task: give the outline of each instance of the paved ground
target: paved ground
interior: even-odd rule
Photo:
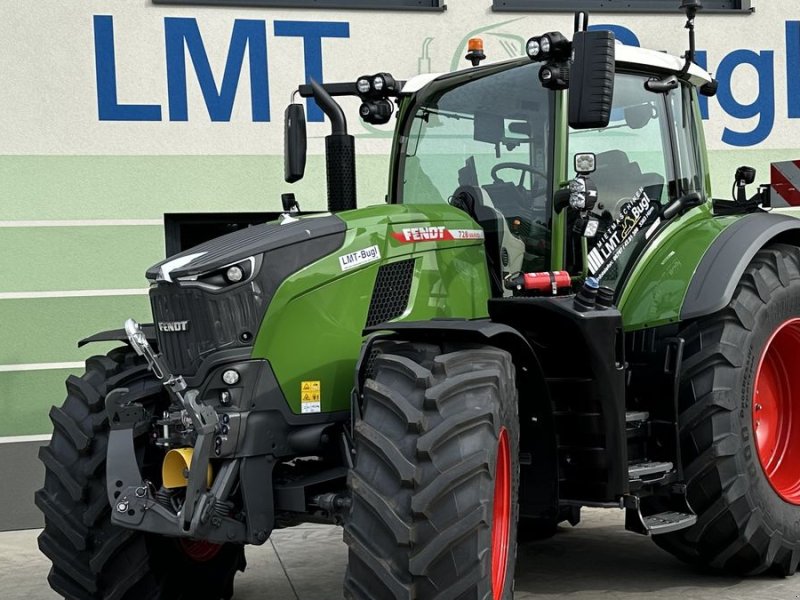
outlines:
[[[623,531],[623,514],[619,511],[587,510],[582,525],[576,528],[563,528],[553,539],[524,545],[520,548],[515,599],[624,600],[673,600],[800,600],[800,575],[785,579],[766,577],[745,580],[706,574],[691,570],[658,549],[649,539]],[[335,600],[339,598],[347,553],[338,528],[323,526],[307,526],[302,528],[275,532],[269,543],[248,552],[248,570],[238,580],[236,600]],[[55,596],[46,585],[47,562],[36,550],[36,530],[0,533],[0,599],[53,600]]]

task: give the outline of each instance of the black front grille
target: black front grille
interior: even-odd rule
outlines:
[[[193,375],[206,355],[216,350],[252,345],[266,302],[265,297],[253,294],[249,286],[242,286],[236,291],[215,294],[196,288],[184,288],[176,285],[162,284],[151,288],[150,296],[160,351],[176,374]],[[186,321],[185,331],[181,325],[174,326]]]
[[[401,316],[405,311],[408,304],[413,277],[415,258],[382,265],[379,269],[366,321],[366,327],[379,324]]]

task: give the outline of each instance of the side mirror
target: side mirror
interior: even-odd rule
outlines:
[[[304,108],[302,104],[294,103],[288,106],[285,112],[284,167],[285,182],[293,183],[303,178],[306,163],[307,147],[306,122]]]
[[[611,31],[596,30],[576,33],[573,39],[573,62],[570,73],[568,118],[570,127],[577,129],[603,128],[609,124],[614,88],[615,48],[615,37]]]

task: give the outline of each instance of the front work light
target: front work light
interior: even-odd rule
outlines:
[[[360,94],[366,94],[370,92],[371,88],[370,82],[367,78],[363,77],[357,80],[357,89]]]
[[[370,98],[373,99],[384,98],[397,95],[400,86],[391,74],[384,72],[371,75],[365,75],[358,78],[356,82],[356,88],[358,93],[363,100]]]
[[[596,169],[596,155],[593,153],[576,153],[574,157],[574,168],[576,173],[586,175],[593,173]]]
[[[569,57],[571,53],[571,42],[564,35],[559,32],[550,32],[540,36],[531,37],[526,44],[526,52],[531,60],[540,61],[545,61],[553,59],[565,59]]]
[[[541,67],[539,74],[540,81],[545,88],[552,90],[566,90],[569,86],[569,67],[564,63],[549,63]]]
[[[550,38],[546,35],[541,37],[539,43],[543,54],[548,55],[551,49],[551,45]]]
[[[380,125],[387,123],[393,114],[394,107],[390,100],[382,99],[372,101],[366,101],[360,106],[359,113],[362,119],[369,124]]]
[[[529,39],[526,45],[526,52],[531,60],[541,60],[541,51],[540,38],[536,37]]]

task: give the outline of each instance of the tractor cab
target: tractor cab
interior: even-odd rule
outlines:
[[[567,270],[571,276],[592,274],[605,286],[616,290],[647,241],[672,218],[710,197],[696,97],[698,88],[711,82],[710,76],[693,64],[683,73],[684,63],[678,58],[613,42],[606,50],[616,68],[598,92],[605,95],[607,118],[600,122],[568,119],[569,99],[590,90],[568,90],[544,75],[567,60],[542,54],[468,70],[431,79],[427,74],[411,80],[404,86],[389,200],[394,204],[450,204],[466,211],[486,230],[488,264],[492,277],[510,281],[516,274]],[[507,286],[495,286],[495,294],[511,294]],[[610,39],[606,32],[589,32],[600,40]]]

